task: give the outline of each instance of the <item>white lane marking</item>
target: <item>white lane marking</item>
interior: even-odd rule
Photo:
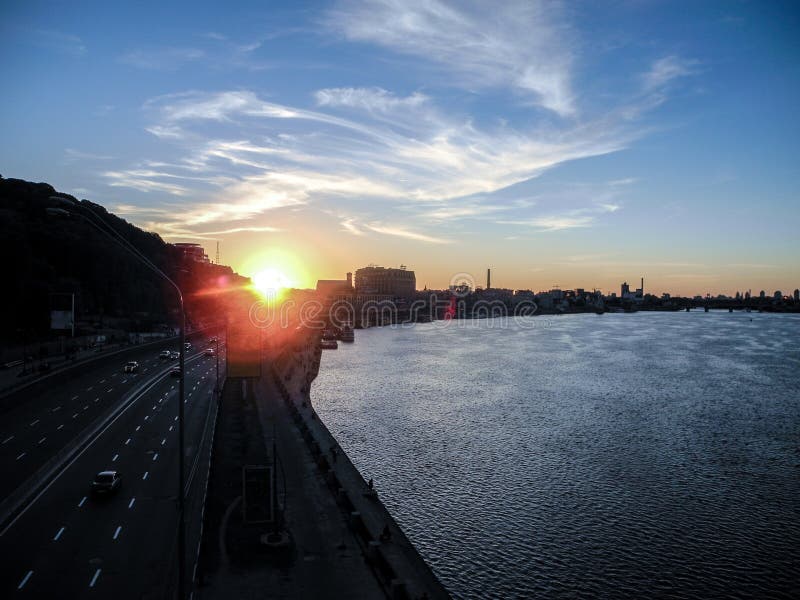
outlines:
[[[102,570],[98,568],[93,576],[89,585],[90,588],[93,588]]]
[[[142,372],[146,372],[148,369],[149,368],[144,368]]]
[[[60,477],[64,473],[66,469],[76,462],[97,440],[105,431],[133,406],[134,402],[130,402],[123,407],[110,422],[108,422],[105,426],[89,444],[74,457],[65,464],[65,467],[58,471],[51,481],[30,501],[26,504],[12,520],[0,530],[0,538],[17,523],[17,522],[47,491]],[[157,379],[145,387],[145,391],[155,386],[159,379]],[[137,398],[145,392],[140,392],[136,397]]]
[[[79,508],[82,507],[85,502],[87,498],[85,495],[81,500],[78,505]]]
[[[174,419],[174,421],[177,421],[178,420],[178,416],[175,416]]]
[[[33,574],[33,570],[31,570],[27,572],[27,573],[21,581],[17,587],[18,590],[21,590],[25,585]]]
[[[131,440],[131,438],[128,438],[125,443],[125,445],[129,445],[129,444]]]
[[[147,419],[148,421],[149,415],[145,415],[144,420],[146,421]]]
[[[156,410],[156,405],[153,405],[152,409],[150,410]]]
[[[169,431],[172,431],[173,430],[173,426],[172,425],[169,427]]]
[[[128,507],[130,509],[132,508],[135,502],[135,497],[132,497],[130,501]]]
[[[4,444],[12,440],[12,439],[16,436],[12,435],[10,436],[4,440],[3,440],[2,444]]]
[[[26,455],[26,452],[22,452],[21,454],[16,457],[16,460],[20,460],[22,458]]]
[[[161,444],[162,446],[165,445],[166,441],[166,438],[163,438]]]
[[[101,384],[102,384],[106,382],[106,379],[104,379],[99,382]]]
[[[89,386],[91,387],[88,387],[86,391],[89,392],[87,391],[91,391],[93,390],[93,386]]]
[[[41,420],[37,419],[30,423],[30,426],[34,426],[40,422],[40,421]]]
[[[127,383],[128,380],[126,379],[128,378],[124,379],[120,382],[123,384]]]
[[[59,406],[55,407],[51,412],[56,412],[61,409],[61,408],[60,404]]]
[[[140,425],[136,427],[135,431],[139,431],[141,427]]]
[[[115,454],[113,458],[112,457],[112,462],[116,462],[117,458],[118,460],[119,454]]]
[[[112,373],[112,378],[117,376],[119,374],[115,373],[113,375]]]
[[[60,424],[57,428],[57,430],[61,430],[64,426],[64,424]]]
[[[72,416],[73,420],[74,419],[78,416],[78,413],[74,413]]]
[[[83,408],[84,411],[88,410],[89,406],[87,405],[86,404]]]
[[[74,396],[70,399],[73,401],[79,398],[78,397],[77,395],[75,396]]]
[[[118,537],[121,531],[122,527],[120,526],[118,526],[113,536],[113,538],[115,541]]]
[[[94,399],[95,404],[96,403],[99,402],[100,398],[98,397]]]
[[[44,437],[40,439],[37,445],[41,445],[46,439],[46,437]]]
[[[109,393],[113,391],[113,388],[109,388],[107,391],[107,393]]]
[[[53,540],[53,541],[57,541],[65,530],[65,528],[66,527],[62,526],[54,537]]]
[[[150,472],[147,471],[146,470],[142,478],[144,480],[146,480],[148,476],[148,474]]]
[[[155,453],[153,457],[153,461],[155,461],[157,459],[158,455],[158,453]]]

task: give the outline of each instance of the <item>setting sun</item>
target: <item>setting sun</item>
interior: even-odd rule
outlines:
[[[257,291],[266,296],[275,296],[280,290],[291,287],[295,284],[280,270],[275,268],[268,268],[260,271],[253,276],[253,285]]]

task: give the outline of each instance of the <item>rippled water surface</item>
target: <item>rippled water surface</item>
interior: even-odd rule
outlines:
[[[365,477],[373,478],[384,502],[454,596],[466,598],[507,597],[796,597],[800,590],[800,317],[793,315],[696,312],[581,315],[530,318],[524,327],[501,319],[356,331],[356,343],[324,352],[321,370],[311,395],[320,415]]]

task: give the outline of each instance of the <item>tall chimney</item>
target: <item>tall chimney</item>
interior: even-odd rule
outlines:
[[[491,268],[487,269],[487,279],[486,288],[487,290],[491,288]]]
[[[641,281],[641,292],[643,299],[644,297],[644,280],[642,276]]]
[[[348,287],[351,287],[352,289],[352,272],[348,272],[346,275],[347,283]]]

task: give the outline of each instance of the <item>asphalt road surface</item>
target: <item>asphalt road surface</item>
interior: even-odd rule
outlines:
[[[143,382],[170,366],[177,366],[178,360],[159,359],[158,350],[144,349],[109,365],[107,360],[101,368],[93,367],[92,363],[77,368],[80,374],[64,380],[58,374],[47,380],[47,385],[37,385],[32,393],[25,389],[14,394],[20,399],[18,405],[0,416],[0,462],[3,466],[3,475],[0,479],[0,501],[4,499],[97,419],[119,403],[125,396]],[[202,337],[187,354],[187,359],[207,347],[207,337]],[[139,361],[139,369],[133,374],[123,373],[123,366],[129,360]]]
[[[0,534],[0,554],[4,559],[0,577],[0,597],[69,597],[161,598],[172,583],[177,526],[178,435],[177,430],[178,379],[165,375],[149,386],[44,488]],[[68,390],[56,388],[48,401],[10,428],[3,439],[11,437],[3,446],[3,465],[17,466],[30,455],[41,461],[39,451],[50,439],[63,445],[95,414],[122,398],[127,390],[163,369],[158,357],[140,360],[140,369],[135,378],[122,373],[122,365],[114,372],[93,373],[71,383]],[[187,358],[185,419],[186,477],[203,470],[192,470],[211,405],[215,378],[215,358],[200,355]],[[113,469],[122,472],[122,487],[110,497],[94,498],[89,488],[96,472]],[[19,480],[21,473],[12,467],[9,474]]]

